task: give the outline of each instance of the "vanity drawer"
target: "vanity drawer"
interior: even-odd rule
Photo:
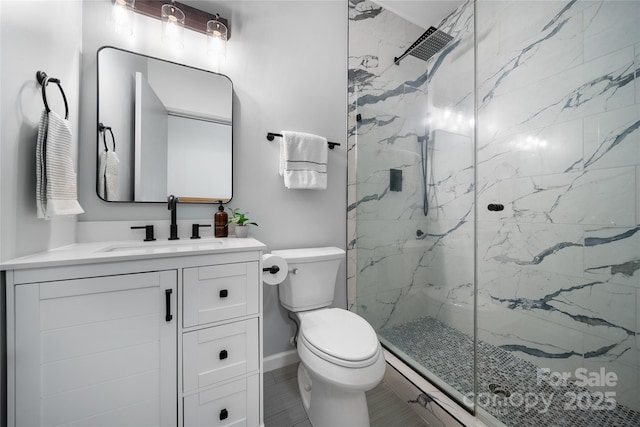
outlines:
[[[260,277],[258,271],[258,261],[189,268],[183,269],[183,324],[185,328],[233,318],[258,313],[258,306]]]
[[[183,334],[183,388],[185,393],[191,391],[209,386],[219,382],[257,370],[259,366],[258,333],[258,319],[250,319],[248,320],[186,333]]]
[[[252,376],[191,395],[184,397],[183,401],[184,407],[184,427],[203,427],[238,426],[254,427],[259,425],[259,375]]]

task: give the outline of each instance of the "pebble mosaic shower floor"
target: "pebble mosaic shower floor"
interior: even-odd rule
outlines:
[[[537,366],[493,345],[479,341],[477,351],[478,377],[478,405],[508,426],[527,427],[556,426],[586,427],[607,426],[635,427],[640,426],[640,413],[617,403],[613,409],[598,393],[591,393],[571,382],[551,385],[552,381],[541,381]],[[471,397],[473,392],[473,338],[431,317],[424,317],[397,326],[377,331],[380,335],[465,396]]]

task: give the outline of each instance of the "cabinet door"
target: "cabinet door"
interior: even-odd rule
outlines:
[[[15,288],[15,308],[16,426],[173,426],[177,424],[177,390],[176,377],[177,361],[176,270],[20,285]]]

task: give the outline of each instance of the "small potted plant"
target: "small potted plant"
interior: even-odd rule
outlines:
[[[247,216],[248,212],[242,212],[237,208],[231,210],[231,214],[228,220],[228,225],[235,225],[235,233],[236,237],[247,237],[248,233],[249,225],[253,225],[258,226],[258,224],[251,221]]]

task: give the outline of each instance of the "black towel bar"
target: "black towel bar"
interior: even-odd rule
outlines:
[[[275,137],[283,137],[283,135],[281,134],[269,132],[267,134],[267,140],[272,141],[273,141]],[[342,144],[329,141],[327,141],[329,149],[334,149],[335,146],[339,146]]]
[[[50,77],[43,71],[37,71],[36,76],[37,81],[41,85],[42,89],[42,95],[45,108],[48,113],[52,110],[49,108],[46,96],[46,88],[49,83],[55,83],[59,88],[63,98],[65,107],[65,120],[68,120],[69,111],[67,99],[59,79]]]

